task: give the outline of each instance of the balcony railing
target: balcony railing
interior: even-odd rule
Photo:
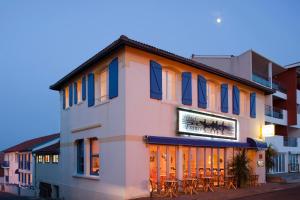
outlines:
[[[271,87],[271,83],[268,79],[254,73],[252,75],[252,79],[253,81],[258,83],[267,87]]]
[[[279,119],[283,119],[283,110],[278,108],[267,105],[265,105],[265,115],[271,117]]]
[[[284,137],[284,146],[289,147],[297,147],[298,145],[297,138],[295,137]]]
[[[279,82],[272,80],[272,88],[276,90],[286,94],[287,92],[287,91]]]
[[[3,169],[4,168],[9,168],[9,161],[3,161],[1,165]]]

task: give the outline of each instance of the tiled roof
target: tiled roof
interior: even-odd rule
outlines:
[[[19,152],[32,151],[33,148],[40,145],[52,140],[60,137],[60,134],[58,133],[54,134],[53,134],[37,138],[36,138],[29,140],[25,141],[21,143],[11,147],[3,151],[4,152],[6,153],[11,152]]]
[[[59,154],[60,150],[60,142],[57,142],[57,143],[47,146],[38,150],[34,151],[34,153],[39,154]]]
[[[183,57],[147,44],[136,41],[131,39],[126,36],[122,35],[119,39],[116,40],[105,48],[75,69],[54,84],[50,86],[50,89],[55,90],[60,90],[62,86],[75,76],[80,73],[81,73],[96,63],[100,60],[110,55],[114,51],[118,50],[122,47],[127,46],[151,53],[165,58],[173,60],[180,63],[188,65],[195,68],[200,69],[219,76],[224,77],[231,80],[236,81],[249,86],[260,90],[265,92],[265,94],[270,94],[275,92],[275,90],[256,83],[252,81],[227,73],[223,71],[210,66],[208,66],[188,58]]]

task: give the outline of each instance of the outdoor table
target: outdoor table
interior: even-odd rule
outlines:
[[[192,195],[193,193],[198,194],[197,190],[196,192],[197,187],[196,189],[197,185],[196,183],[197,179],[195,178],[185,178],[184,180],[186,184],[185,185],[184,191],[186,192],[188,189],[188,192]]]
[[[214,192],[214,191],[210,184],[212,179],[213,179],[213,177],[207,176],[202,178],[204,179],[204,191],[209,191]]]
[[[234,184],[234,176],[230,175],[226,176],[225,177],[225,178],[228,182],[228,187],[226,188],[231,189],[232,188],[236,190],[236,186]]]
[[[165,188],[166,196],[168,196],[172,198],[173,196],[176,197],[177,197],[176,190],[177,184],[177,180],[165,180]]]

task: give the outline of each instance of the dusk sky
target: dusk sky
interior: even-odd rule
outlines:
[[[1,70],[0,89],[0,133],[1,137],[0,150],[28,139],[48,134],[59,132],[60,128],[59,98],[58,92],[49,90],[49,86],[123,34],[129,37],[189,58],[191,54],[218,55],[237,55],[249,49],[253,49],[281,65],[289,64],[300,60],[300,1],[294,0],[268,0],[188,1],[92,1],[41,1],[29,1],[1,0],[0,5],[0,66]],[[217,23],[217,18],[221,18],[221,23]]]

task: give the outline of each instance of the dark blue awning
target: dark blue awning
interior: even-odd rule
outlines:
[[[150,136],[149,136],[145,136],[144,138],[146,143],[151,144],[172,145],[194,146],[197,147],[232,147],[249,148],[253,148],[260,149],[265,148],[266,143],[260,142],[250,138],[249,139],[252,142],[248,142],[248,139],[247,137],[247,143],[236,142],[230,141],[224,141],[197,139],[193,138],[173,137]],[[257,141],[254,144],[253,141]]]
[[[251,138],[247,138],[247,143],[249,143],[252,148],[263,149],[267,149],[267,143],[262,141],[259,141],[255,139]]]

